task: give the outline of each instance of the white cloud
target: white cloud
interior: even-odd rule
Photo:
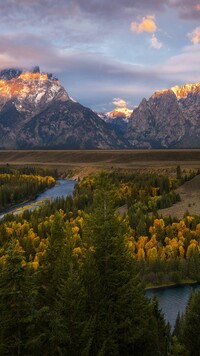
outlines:
[[[161,49],[163,46],[162,42],[159,42],[156,36],[154,35],[156,34],[153,34],[150,40],[151,47],[155,49]]]

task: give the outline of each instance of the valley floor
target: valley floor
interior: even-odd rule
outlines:
[[[104,150],[39,150],[14,150],[0,151],[0,165],[19,165],[40,166],[52,168],[57,168],[59,172],[66,173],[70,172],[74,179],[75,178],[82,177],[101,169],[121,169],[124,171],[135,171],[146,172],[155,171],[159,173],[164,173],[173,174],[174,168],[178,165],[180,165],[182,169],[192,169],[200,167],[200,149],[187,150],[183,149],[179,150]]]

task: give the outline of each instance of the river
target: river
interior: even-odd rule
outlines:
[[[49,189],[48,189],[39,195],[34,201],[34,202],[38,202],[43,200],[46,199],[56,199],[54,198],[65,196],[65,197],[73,193],[74,187],[75,186],[77,182],[73,180],[62,179],[58,179],[60,180],[57,180],[57,184],[53,187]]]
[[[11,212],[15,215],[16,215],[26,210],[33,210],[37,208],[43,202],[50,199],[54,199],[58,197],[67,196],[73,193],[74,188],[77,182],[73,180],[59,179],[56,182],[58,183],[53,187],[44,191],[43,193],[39,194],[36,198],[25,203],[20,204],[8,210]],[[3,214],[0,214],[0,220],[4,217],[5,213],[1,213]]]
[[[165,287],[150,289],[146,291],[146,296],[148,297],[152,297],[156,296],[158,300],[159,305],[163,312],[165,316],[165,319],[170,323],[172,330],[173,330],[176,319],[178,312],[183,313],[185,310],[190,295],[192,291],[198,288],[200,288],[200,284],[194,284],[192,285],[183,285],[179,286]]]

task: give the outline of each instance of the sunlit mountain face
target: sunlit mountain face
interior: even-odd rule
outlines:
[[[129,109],[126,107],[118,107],[120,108],[115,108],[113,111],[105,113],[107,117],[112,119],[113,118],[121,117],[122,118],[125,120],[128,120],[130,117],[133,111],[134,110]]]
[[[71,98],[65,89],[60,83],[58,79],[47,73],[40,73],[39,66],[30,71],[24,71],[16,69],[7,69],[0,72],[0,148],[9,149],[49,148],[82,149],[87,149],[94,148],[98,149],[121,148],[130,146],[121,138],[117,134],[112,128],[108,127],[102,119],[90,109],[83,106]]]
[[[17,111],[24,114],[26,119],[34,115],[39,112],[46,107],[47,103],[53,100],[66,101],[70,100],[70,99],[67,93],[61,85],[57,78],[54,78],[51,74],[45,73],[40,73],[39,67],[34,68],[33,72],[29,71],[24,72],[16,69],[12,69],[4,70],[0,72],[0,110],[6,103],[11,102],[14,106]]]
[[[167,89],[156,91],[148,100],[143,99],[138,107],[133,112],[129,120],[128,130],[126,136],[134,147],[157,148],[187,148],[200,147],[200,83],[196,83],[192,84],[186,84],[182,86],[177,86]]]
[[[111,111],[103,113],[96,113],[90,109],[83,106],[71,98],[58,79],[49,73],[41,73],[38,66],[31,70],[8,69],[0,71],[0,149],[28,149],[39,148],[87,149],[144,148],[183,148],[200,147],[200,83],[187,84],[157,91],[147,100],[143,99],[137,108],[132,110],[125,106],[126,101],[119,98],[113,99],[113,103],[116,107]]]
[[[109,127],[115,130],[116,133],[122,136],[126,133],[128,125],[129,120],[133,110],[129,109],[128,108],[124,106],[125,107],[117,107],[113,110],[109,112],[103,113],[98,113],[98,116],[104,120],[108,125],[108,127]]]

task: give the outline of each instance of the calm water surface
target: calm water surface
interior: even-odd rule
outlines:
[[[37,198],[28,202],[20,204],[12,209],[8,211],[11,212],[15,215],[20,213],[24,211],[25,210],[33,210],[37,208],[42,202],[48,199],[55,199],[55,198],[64,196],[65,197],[73,193],[74,188],[77,182],[73,180],[69,180],[59,179],[58,181],[57,179],[57,184],[53,187],[40,194],[39,194]],[[5,213],[1,213],[3,214],[0,214],[0,220],[4,217]],[[33,205],[30,207],[31,203]]]
[[[188,301],[190,294],[193,290],[200,288],[200,287],[199,283],[198,285],[194,284],[196,285],[187,285],[172,287],[168,287],[151,289],[146,291],[146,294],[148,297],[152,297],[156,296],[158,300],[160,308],[161,308],[165,316],[165,318],[170,324],[172,328],[173,329],[176,319],[178,312],[183,313],[185,310],[186,305]]]
[[[58,181],[57,179],[57,184],[53,187],[47,190],[38,196],[33,202],[38,202],[45,199],[55,199],[55,198],[64,196],[65,197],[73,193],[74,188],[77,182],[73,180],[69,180],[59,179]]]

